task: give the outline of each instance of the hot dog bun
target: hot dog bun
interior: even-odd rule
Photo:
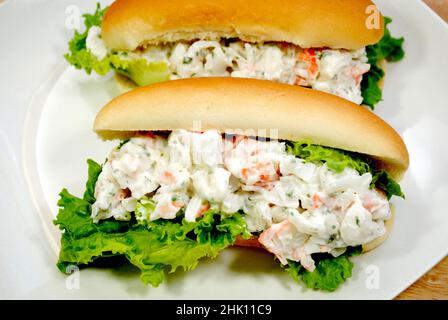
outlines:
[[[292,43],[304,48],[315,47],[323,47],[349,49],[358,49],[378,42],[384,34],[384,21],[371,0],[204,0],[191,0],[187,1],[177,0],[117,0],[110,6],[105,15],[102,26],[102,36],[107,47],[114,50],[125,50],[132,51],[145,44],[157,44],[169,42],[203,39],[238,38],[245,41],[256,42],[266,42],[271,41]],[[369,18],[372,14],[374,9],[378,20],[376,28],[369,27]]]
[[[246,134],[295,141],[307,139],[316,144],[364,154],[376,160],[379,167],[386,169],[396,180],[400,179],[408,167],[409,159],[407,148],[398,133],[384,121],[371,112],[353,103],[333,95],[314,90],[262,80],[235,78],[192,78],[159,83],[133,90],[114,99],[99,112],[94,123],[94,130],[104,137],[126,134],[130,132],[150,130],[172,130],[181,128],[189,130],[198,130],[197,125],[200,120],[200,130],[215,129],[230,133],[241,128]]]

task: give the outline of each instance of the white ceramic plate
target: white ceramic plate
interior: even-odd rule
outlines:
[[[0,40],[2,47],[0,58],[0,175],[0,298],[117,298],[182,299],[187,298],[246,299],[388,299],[394,297],[421,276],[448,253],[448,215],[444,212],[448,192],[448,148],[444,139],[448,134],[447,64],[448,48],[448,29],[445,23],[419,1],[413,0],[377,1],[385,14],[394,18],[392,29],[395,35],[405,35],[407,59],[389,67],[385,86],[384,101],[377,108],[378,113],[401,133],[408,146],[411,158],[411,167],[402,185],[407,196],[406,201],[394,199],[397,212],[395,228],[387,242],[375,251],[355,259],[354,276],[335,293],[324,293],[307,290],[294,282],[267,254],[241,249],[229,249],[214,261],[203,262],[192,272],[178,272],[168,277],[167,282],[156,289],[142,285],[136,272],[132,268],[108,269],[87,269],[69,278],[56,270],[58,231],[51,222],[56,213],[57,194],[64,186],[77,195],[82,194],[86,177],[86,158],[103,161],[113,144],[100,141],[91,131],[92,119],[101,106],[117,93],[111,79],[87,76],[67,66],[62,57],[73,31],[65,27],[68,6],[75,3],[82,12],[92,12],[95,1],[5,1],[0,6]]]

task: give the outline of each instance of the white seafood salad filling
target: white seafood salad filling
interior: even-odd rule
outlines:
[[[275,42],[269,43],[249,43],[241,41],[209,41],[200,40],[192,42],[181,42],[168,44],[161,46],[148,46],[133,52],[119,53],[122,59],[145,59],[149,62],[165,62],[169,67],[172,73],[170,79],[198,77],[223,76],[264,79],[290,84],[304,86],[337,95],[358,104],[362,104],[361,86],[362,76],[370,70],[365,48],[353,51],[326,49],[304,49],[291,44]],[[100,27],[92,27],[89,31],[86,43],[87,49],[100,60],[106,56],[107,50],[100,36],[101,31]]]
[[[276,141],[259,141],[238,136],[227,140],[217,130],[198,133],[182,130],[176,130],[165,136],[150,133],[134,137],[120,147],[112,151],[99,176],[95,188],[96,201],[93,205],[92,217],[95,222],[105,219],[129,220],[140,202],[137,217],[139,221],[163,219],[173,219],[180,216],[191,222],[197,221],[208,209],[219,210],[223,215],[242,214],[247,224],[248,231],[259,236],[259,242],[285,265],[290,260],[299,262],[309,271],[315,270],[312,253],[328,253],[334,256],[342,255],[348,246],[363,245],[385,234],[385,220],[390,218],[391,212],[388,200],[382,192],[371,188],[372,177],[370,173],[360,175],[356,170],[346,168],[342,173],[336,173],[328,168],[326,164],[320,165],[305,162],[301,159],[287,153],[285,143]]]

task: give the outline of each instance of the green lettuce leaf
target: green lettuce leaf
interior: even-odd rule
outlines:
[[[93,26],[100,26],[104,15],[108,7],[102,9],[100,4],[98,3],[94,14],[83,14],[85,30],[82,34],[75,30],[74,36],[69,43],[69,52],[64,55],[67,61],[78,69],[84,69],[88,75],[93,71],[101,75],[104,75],[110,71],[110,63],[107,57],[100,61],[86,48],[86,41],[89,29]]]
[[[390,62],[396,62],[402,60],[405,55],[403,48],[404,38],[394,38],[387,26],[393,21],[388,17],[384,17],[385,29],[384,35],[378,44],[372,45],[366,47],[367,55],[369,64],[371,64],[371,69],[363,78],[361,85],[363,99],[363,104],[364,104],[374,109],[374,106],[382,100],[382,91],[379,85],[379,83],[385,74],[379,65],[382,60],[386,60]]]
[[[92,205],[95,201],[94,193],[95,187],[95,185],[99,175],[101,173],[102,169],[101,165],[98,164],[94,161],[89,159],[87,160],[88,166],[88,180],[86,184],[86,190],[83,196],[83,199]]]
[[[168,80],[171,73],[167,64],[163,62],[149,62],[144,59],[127,59],[124,54],[110,53],[104,58],[100,60],[87,49],[86,42],[87,36],[90,28],[94,26],[101,26],[103,17],[108,8],[102,9],[99,3],[98,3],[94,14],[83,14],[85,30],[82,34],[75,30],[74,36],[69,43],[69,52],[64,55],[67,61],[76,68],[85,70],[88,75],[93,71],[100,75],[105,75],[112,69],[134,81],[139,86],[144,86],[154,83]]]
[[[374,106],[379,103],[382,99],[382,90],[379,84],[381,80],[385,75],[384,71],[381,68],[374,64],[372,64],[370,70],[367,74],[363,76],[363,79],[361,83],[361,88],[363,99],[363,104],[368,106],[374,109]]]
[[[138,221],[142,223],[146,223],[146,221],[149,221],[150,215],[154,210],[156,205],[156,204],[153,200],[146,198],[148,197],[143,197],[143,198],[139,200],[135,208],[135,216],[137,220]]]
[[[315,290],[334,291],[349,278],[352,276],[353,263],[349,259],[349,257],[359,255],[362,251],[362,247],[348,248],[347,252],[340,256],[335,258],[329,255],[312,255],[316,263],[316,268],[312,273],[303,268],[299,263],[289,260],[287,265],[282,267],[291,275],[294,280],[298,282],[302,281],[308,288]]]
[[[111,64],[115,71],[131,79],[139,86],[143,86],[158,82],[166,81],[170,79],[171,72],[167,64],[163,62],[149,62],[144,59],[123,59],[116,55],[112,55],[110,59]]]
[[[347,167],[355,170],[362,174],[366,173],[370,171],[370,166],[361,157],[342,150],[312,144],[308,142],[296,142],[287,144],[287,152],[296,156],[308,162],[323,163],[327,163],[328,168],[340,174]]]
[[[381,170],[378,172],[373,176],[372,183],[373,184],[379,188],[385,191],[388,198],[389,200],[393,195],[400,197],[405,198],[405,196],[401,189],[400,185],[395,181],[392,178],[385,170]]]
[[[166,272],[173,272],[178,268],[190,270],[196,267],[201,258],[214,258],[223,249],[233,244],[238,236],[249,238],[244,219],[238,214],[226,217],[215,211],[209,209],[197,223],[191,223],[179,218],[172,220],[158,220],[140,225],[135,219],[128,221],[105,220],[95,224],[91,218],[91,203],[94,199],[91,191],[86,191],[84,198],[79,198],[72,195],[65,188],[60,194],[60,199],[58,203],[60,209],[54,222],[62,231],[61,248],[58,265],[59,269],[63,272],[68,272],[71,265],[88,265],[100,257],[123,256],[131,263],[140,269],[142,282],[157,286],[164,280]],[[100,165],[89,159],[89,177],[86,188],[91,190],[99,174]]]
[[[372,187],[376,187],[384,191],[389,200],[393,195],[404,198],[404,195],[398,183],[394,181],[392,177],[385,171],[375,169],[374,163],[368,158],[362,155],[338,149],[311,144],[307,141],[300,142],[287,142],[287,152],[300,158],[307,162],[320,163],[326,163],[328,168],[340,174],[345,168],[350,168],[356,170],[360,175],[370,172],[372,175]]]
[[[384,17],[385,29],[384,34],[381,40],[377,44],[371,45],[366,48],[369,61],[370,65],[371,64],[377,65],[380,61],[385,59],[390,62],[395,62],[399,61],[403,59],[405,55],[403,48],[404,38],[395,38],[392,36],[388,26],[392,21],[392,19],[388,17]]]

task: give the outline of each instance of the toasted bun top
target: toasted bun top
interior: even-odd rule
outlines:
[[[110,6],[105,15],[102,26],[102,36],[107,46],[111,49],[131,51],[142,45],[150,43],[161,43],[185,40],[204,39],[237,38],[250,42],[282,41],[292,43],[304,48],[313,47],[324,47],[348,49],[358,49],[367,45],[377,43],[384,34],[384,25],[382,16],[370,0],[202,0],[117,0]],[[374,17],[379,24],[375,28],[369,28]]]
[[[95,119],[94,130],[105,137],[109,135],[135,131],[184,129],[198,131],[216,129],[222,132],[235,133],[294,141],[307,139],[317,144],[365,154],[379,161],[378,165],[385,168],[398,180],[405,171],[409,163],[408,153],[404,143],[396,131],[373,113],[353,103],[333,95],[314,90],[263,80],[224,78],[196,78],[167,81],[136,89],[114,99],[101,110]]]

